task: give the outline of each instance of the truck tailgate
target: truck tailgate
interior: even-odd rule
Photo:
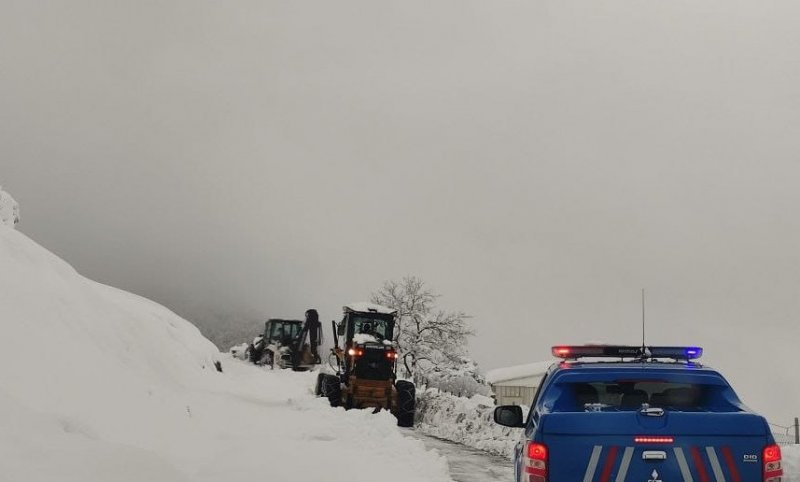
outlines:
[[[760,481],[762,477],[761,452],[768,442],[767,429],[761,417],[746,413],[697,413],[667,412],[661,417],[651,418],[634,411],[623,412],[585,413],[552,413],[541,418],[543,442],[549,449],[550,481],[555,482],[647,482],[652,481],[675,482],[751,482]]]

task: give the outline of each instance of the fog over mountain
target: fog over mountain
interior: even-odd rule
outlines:
[[[470,350],[485,369],[547,359],[552,343],[593,341],[640,342],[640,288],[648,290],[648,338],[650,343],[688,343],[706,346],[706,361],[722,369],[747,402],[780,423],[800,414],[800,380],[795,369],[800,317],[800,86],[800,4],[793,1],[507,1],[303,1],[35,2],[0,0],[0,184],[21,204],[20,230],[61,256],[87,276],[157,300],[220,337],[233,326],[253,326],[268,316],[301,317],[306,308],[317,307],[324,321],[337,318],[342,304],[366,298],[386,280],[416,274],[442,295],[440,306],[470,312],[477,333]]]

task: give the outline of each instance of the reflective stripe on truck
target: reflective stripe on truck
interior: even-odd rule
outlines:
[[[712,482],[712,473],[714,482],[728,482],[717,449],[711,446],[704,447],[708,462],[708,466],[703,457],[703,450],[697,446],[688,447],[691,456],[688,460],[682,447],[674,447],[673,451],[682,477],[683,482],[696,482],[693,473],[697,474],[698,482]],[[619,457],[620,450],[617,446],[606,447],[599,445],[594,445],[582,482],[610,482],[613,471]],[[625,447],[613,482],[625,482],[636,447]],[[741,477],[730,447],[724,446],[719,449],[730,477],[730,482],[742,482]],[[602,470],[597,474],[601,459],[603,459]],[[603,451],[607,452],[603,458]]]

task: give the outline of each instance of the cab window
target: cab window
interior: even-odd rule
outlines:
[[[738,411],[738,409],[726,401],[721,395],[721,387],[712,385],[681,383],[653,380],[644,381],[623,381],[568,383],[560,385],[561,394],[555,404],[555,411],[619,411],[640,409],[645,405],[675,411]]]

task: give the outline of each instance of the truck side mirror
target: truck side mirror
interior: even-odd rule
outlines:
[[[338,324],[338,335],[341,336],[345,336],[346,334],[346,327],[344,322],[343,321]]]
[[[524,427],[522,409],[520,406],[513,405],[497,406],[494,411],[494,419],[495,423],[505,426],[515,428],[519,428]]]

